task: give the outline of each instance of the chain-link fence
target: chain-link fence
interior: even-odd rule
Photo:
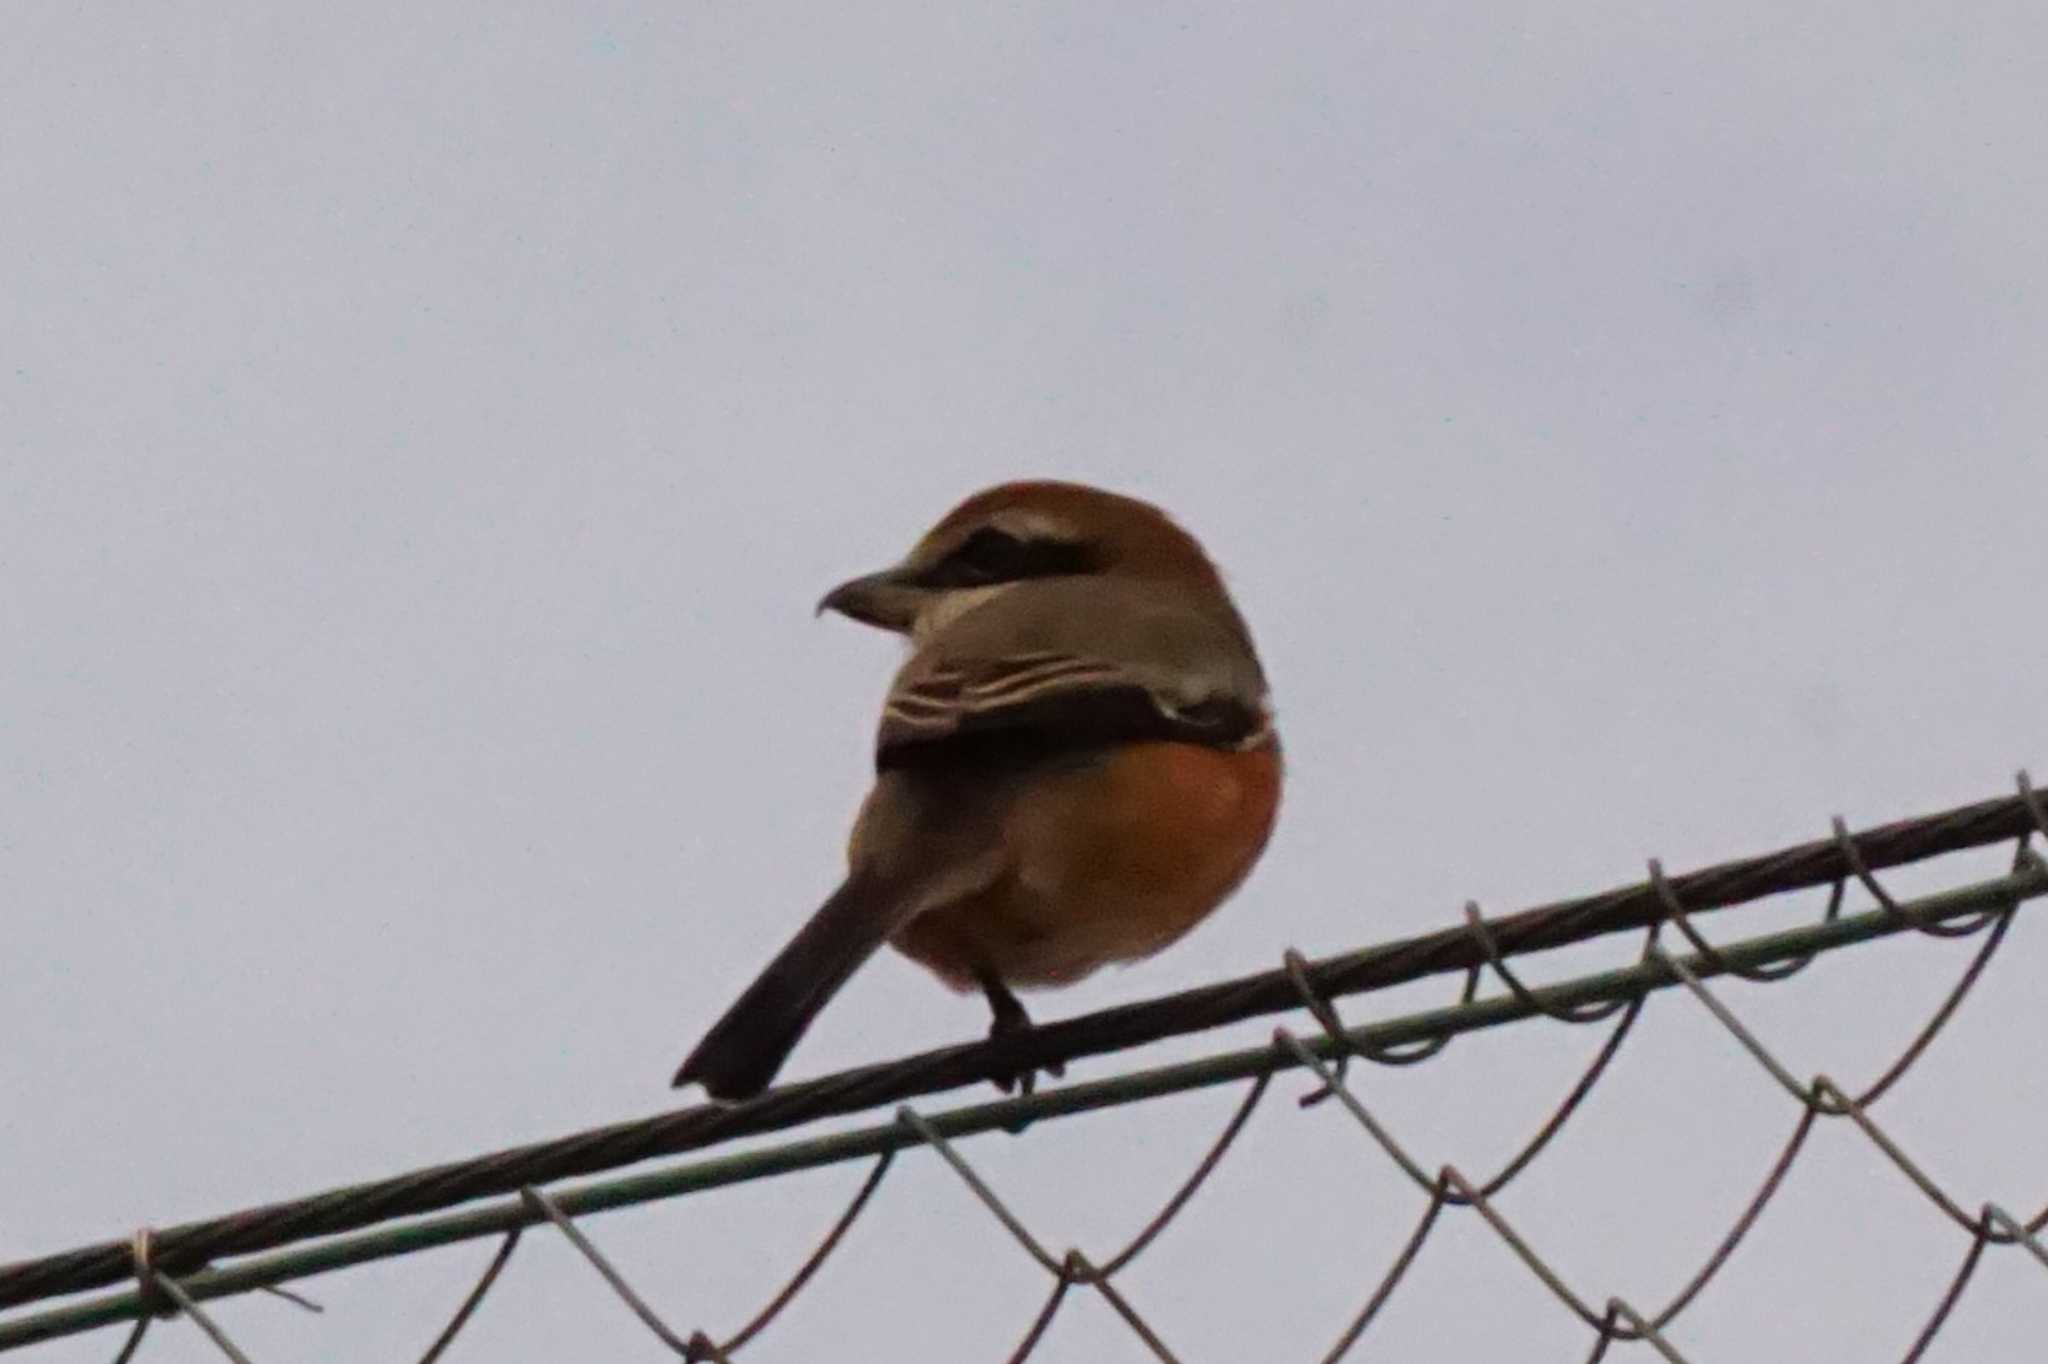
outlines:
[[[2048,869],[2029,842],[2048,835],[2048,804],[2022,773],[2017,794],[1853,834],[1837,819],[1831,838],[1672,877],[1653,860],[1642,883],[1490,920],[1472,905],[1458,926],[1312,963],[1289,950],[1278,969],[1015,1034],[791,1085],[739,1106],[706,1105],[183,1226],[0,1267],[1,1350],[127,1321],[116,1361],[134,1358],[156,1319],[186,1315],[232,1360],[248,1358],[201,1304],[224,1295],[271,1290],[305,1275],[496,1235],[497,1253],[420,1361],[437,1360],[483,1303],[529,1227],[545,1223],[562,1233],[662,1344],[689,1361],[729,1361],[755,1341],[823,1269],[906,1149],[930,1147],[1046,1277],[1044,1302],[1007,1358],[1030,1359],[1074,1290],[1097,1293],[1156,1359],[1183,1359],[1121,1279],[1223,1165],[1278,1072],[1306,1068],[1320,1084],[1299,1106],[1341,1112],[1358,1125],[1364,1153],[1393,1163],[1417,1194],[1412,1232],[1319,1357],[1334,1362],[1353,1353],[1448,1215],[1477,1217],[1586,1330],[1590,1361],[1625,1343],[1685,1360],[1672,1328],[1742,1247],[1826,1119],[1849,1125],[1954,1227],[1954,1270],[1902,1357],[1919,1361],[1950,1318],[1988,1250],[2011,1249],[2048,1266],[2048,1208],[2026,1215],[1946,1190],[1873,1114],[1949,1022],[2002,946],[2019,909],[2048,892]],[[1705,1010],[1784,1093],[1795,1117],[1789,1137],[1695,1271],[1655,1308],[1574,1286],[1499,1209],[1497,1196],[1535,1164],[1596,1090],[1654,997]],[[873,1162],[860,1189],[779,1290],[738,1329],[722,1336],[674,1330],[577,1225],[589,1213],[859,1159]],[[961,1152],[959,1138],[1231,1083],[1243,1097],[1206,1152],[1155,1214],[1114,1253],[1094,1257],[1035,1231]],[[1421,1161],[1350,1083],[1348,1064],[1417,1065],[1467,1033],[1537,1018],[1606,1031],[1600,1047],[1560,1100],[1499,1168],[1483,1177]],[[1958,979],[1900,1053],[1861,1086],[1801,1072],[1744,1023],[1708,981],[1784,982],[1822,955],[1899,934],[1978,941]],[[943,1090],[1275,1012],[1306,1011],[1312,1030],[1275,1029],[1271,1042],[990,1103],[926,1112],[910,1101]],[[1826,888],[1813,923],[1716,945],[1698,927],[1700,915],[1791,891]],[[1912,898],[1897,898],[1877,875],[1891,867],[2011,842],[2010,872]],[[1629,965],[1533,989],[1510,962],[1531,953],[1621,932],[1642,937]],[[743,1152],[548,1189],[560,1181],[891,1104],[889,1121]],[[1440,974],[1463,977],[1456,1004],[1355,1027],[1339,1016],[1340,998]],[[1844,911],[1852,886],[1871,907]]]

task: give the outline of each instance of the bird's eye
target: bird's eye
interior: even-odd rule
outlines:
[[[994,527],[984,526],[974,531],[923,577],[928,586],[953,588],[989,585],[1030,578],[1079,574],[1093,571],[1099,566],[1092,552],[1083,544],[1067,540],[1044,538],[1022,539]]]
[[[1028,557],[1025,543],[1002,531],[988,526],[977,530],[948,557],[948,562],[956,565],[969,580],[990,583],[1009,580],[1026,575]]]

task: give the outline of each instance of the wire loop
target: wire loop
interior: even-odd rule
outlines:
[[[1310,966],[1304,956],[1290,945],[1283,953],[1283,969],[1303,1004],[1340,1050],[1334,1073],[1344,1076],[1350,1055],[1359,1055],[1374,1063],[1389,1066],[1411,1066],[1428,1060],[1441,1053],[1451,1040],[1448,1033],[1396,1047],[1380,1047],[1360,1043],[1351,1037],[1331,999],[1316,989],[1309,977]],[[1470,1004],[1476,995],[1479,969],[1475,966],[1467,970],[1458,1003]],[[1327,1086],[1299,1097],[1298,1106],[1307,1109],[1325,1101],[1329,1096]]]
[[[1697,930],[1665,873],[1660,860],[1653,857],[1647,861],[1648,878],[1669,922],[1675,926],[1697,953],[1715,969],[1754,983],[1768,983],[1786,979],[1805,969],[1815,959],[1816,953],[1808,953],[1771,965],[1745,966],[1730,961]],[[1836,879],[1820,921],[1824,924],[1836,922],[1842,905],[1845,881]]]
[[[1577,1025],[1601,1022],[1628,1007],[1630,1001],[1623,997],[1572,1008],[1551,1005],[1530,991],[1507,965],[1476,901],[1468,900],[1463,908],[1466,925],[1483,952],[1490,967],[1508,988],[1511,994],[1527,1008],[1560,1022]]]
[[[2038,833],[2048,842],[2048,806],[2032,784],[2027,769],[2020,769],[2016,775],[2016,782],[2019,796],[2033,823],[2033,831]],[[2023,835],[2020,842],[2024,848],[2027,835]]]
[[[1855,839],[1851,836],[1843,817],[1837,815],[1832,818],[1832,830],[1834,842],[1857,879],[1887,914],[1912,926],[1917,932],[1936,937],[1957,938],[1970,936],[1981,929],[2002,910],[1988,910],[1975,917],[1949,924],[1935,923],[1901,905],[1877,880]]]

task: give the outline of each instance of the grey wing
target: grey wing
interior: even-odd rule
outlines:
[[[886,700],[876,759],[882,769],[979,760],[1023,761],[1118,743],[1165,739],[1236,748],[1257,741],[1267,722],[1263,681],[1249,652],[1216,622],[1094,587],[1081,613],[1072,588],[1026,587],[961,619],[949,637],[935,639],[903,668]]]

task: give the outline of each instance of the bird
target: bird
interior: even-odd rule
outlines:
[[[1283,760],[1265,675],[1246,624],[1202,545],[1154,504],[1082,483],[1029,479],[986,488],[953,507],[896,565],[834,586],[816,608],[906,637],[909,652],[887,691],[875,743],[875,779],[852,825],[844,880],[700,1040],[674,1075],[675,1087],[698,1083],[713,1100],[742,1101],[766,1089],[820,1010],[885,941],[959,992],[981,991],[990,1006],[992,1038],[1031,1026],[1016,990],[1072,984],[1104,965],[1143,959],[1183,937],[1237,889],[1268,843],[1280,801]],[[995,1077],[1000,1088],[1032,1091],[1029,1075]]]

